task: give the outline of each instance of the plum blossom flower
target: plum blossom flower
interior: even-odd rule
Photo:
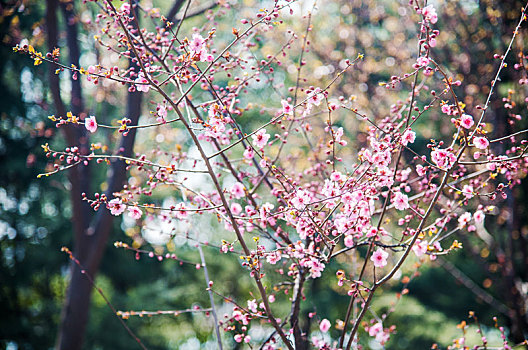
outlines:
[[[93,133],[97,130],[98,126],[95,116],[91,116],[85,119],[85,125],[86,129],[92,133]]]
[[[304,190],[298,190],[295,194],[295,195],[291,201],[292,205],[297,209],[301,210],[305,208],[307,204],[311,203],[311,198],[308,192]]]
[[[422,56],[417,59],[417,64],[419,67],[423,67],[428,65],[430,63],[430,59],[427,57]]]
[[[343,175],[339,172],[335,171],[330,175],[330,179],[335,182],[339,182],[339,181],[343,180]]]
[[[157,113],[160,119],[163,120],[166,118],[167,118],[167,110],[164,104],[158,104]]]
[[[176,212],[175,214],[177,218],[182,220],[186,218],[188,215],[188,213],[186,205],[183,203],[178,203],[175,208]]]
[[[244,151],[243,155],[245,159],[249,160],[253,158],[255,153],[253,149],[250,147],[249,147]]]
[[[320,324],[320,331],[324,333],[327,333],[331,327],[331,324],[329,320],[327,319],[323,319]]]
[[[376,334],[375,339],[382,345],[383,345],[388,341],[390,337],[390,333],[386,331],[380,331],[380,332]]]
[[[248,300],[247,303],[248,309],[254,313],[257,313],[257,304],[256,299],[251,299],[253,300]]]
[[[270,135],[266,133],[266,129],[260,129],[256,134],[252,135],[253,141],[253,145],[259,148],[263,148],[266,144],[268,141],[270,137]]]
[[[483,211],[481,210],[477,210],[473,215],[473,217],[475,221],[475,223],[483,223],[484,219],[485,219],[485,215]]]
[[[460,228],[461,227],[463,227],[467,225],[470,221],[472,217],[471,213],[467,212],[466,212],[460,216],[458,220]]]
[[[281,254],[279,251],[275,251],[270,253],[266,255],[266,261],[270,264],[274,265],[279,261],[281,260]]]
[[[467,114],[463,114],[460,119],[460,125],[466,129],[470,129],[474,124],[474,121],[472,116]]]
[[[416,133],[409,129],[403,133],[401,140],[401,144],[404,146],[406,146],[410,143],[414,143],[414,142],[416,138]]]
[[[126,2],[122,4],[120,8],[120,11],[124,13],[122,14],[129,15],[130,13],[130,4],[127,2]]]
[[[344,132],[342,127],[340,127],[334,132],[334,136],[336,143],[337,141],[340,145],[345,146],[347,145],[347,141],[343,140],[342,139]]]
[[[428,247],[428,243],[426,241],[418,240],[417,240],[412,249],[416,256],[419,257],[423,255],[427,252]]]
[[[128,215],[132,218],[136,220],[138,220],[140,219],[142,215],[142,210],[135,206],[130,206],[132,207],[128,207]]]
[[[489,141],[484,137],[474,137],[473,140],[473,142],[476,148],[481,149],[486,149],[489,145]]]
[[[433,24],[435,24],[437,22],[438,18],[436,10],[433,6],[434,5],[428,5],[422,9],[422,13],[425,19],[425,20],[429,21]]]
[[[422,176],[426,174],[427,170],[427,168],[419,164],[417,165],[416,166],[416,171],[419,176]]]
[[[134,82],[138,85],[136,85],[136,90],[141,92],[145,92],[145,93],[149,91],[150,87],[148,84],[149,83],[147,79],[145,77],[142,72],[140,73],[139,73],[137,78],[136,78]]]
[[[469,185],[464,185],[463,190],[462,188],[463,195],[464,193],[465,198],[469,199],[470,198],[473,196],[473,186]]]
[[[316,106],[319,106],[324,97],[323,93],[322,95],[322,91],[320,88],[316,88],[313,92],[311,96],[308,98],[308,102]]]
[[[429,40],[429,46],[432,47],[436,47],[437,43],[436,39],[432,37]]]
[[[205,44],[206,41],[199,33],[194,33],[189,44],[190,51],[192,58],[197,57],[198,60],[202,62],[211,62],[214,60],[214,56],[208,53],[207,48]]]
[[[231,187],[230,192],[234,197],[238,199],[244,197],[245,193],[244,189],[245,189],[244,185],[242,183],[238,182]]]
[[[237,215],[241,213],[243,209],[242,210],[242,206],[238,203],[234,202],[235,203],[232,203],[230,207],[231,211],[234,215]]]
[[[281,101],[282,105],[282,112],[287,115],[292,115],[293,113],[293,107],[285,100],[283,100]]]
[[[370,259],[372,261],[373,261],[375,267],[381,268],[387,265],[387,259],[389,254],[379,247],[372,255]]]
[[[190,48],[193,54],[201,53],[200,52],[204,45],[205,41],[203,37],[199,34],[196,33],[192,35],[192,39],[190,43]]]
[[[369,327],[368,330],[370,336],[374,336],[378,334],[378,333],[383,331],[383,326],[381,322],[379,322],[375,324],[374,325]]]
[[[211,54],[206,51],[208,50],[203,49],[202,50],[200,53],[200,61],[205,62],[210,62],[214,61],[214,56]],[[246,336],[246,338],[248,337],[250,336]]]
[[[314,258],[310,258],[312,259],[303,259],[303,261],[301,264],[302,266],[307,267],[309,268],[310,276],[313,279],[321,277],[322,273],[323,272],[325,268],[325,264],[322,263],[318,260]]]
[[[107,207],[110,211],[112,215],[117,216],[121,215],[125,210],[126,209],[126,205],[122,203],[121,199],[117,198],[113,199],[107,203]]]
[[[242,334],[237,334],[234,336],[234,340],[238,343],[241,343],[244,337],[244,335]]]
[[[392,200],[392,202],[394,206],[397,210],[404,210],[409,208],[410,207],[408,201],[408,196],[401,193],[402,192],[397,192],[394,196]]]
[[[445,149],[437,149],[433,151],[432,150],[431,155],[432,161],[440,168],[445,169],[449,169],[453,165],[456,160],[456,156],[452,153],[449,151]]]

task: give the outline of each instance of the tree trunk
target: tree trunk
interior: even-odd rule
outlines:
[[[80,165],[70,169],[69,176],[71,187],[71,198],[73,210],[72,220],[74,231],[74,246],[73,253],[83,267],[86,273],[95,278],[99,268],[109,236],[112,230],[112,216],[106,208],[101,208],[94,219],[93,211],[89,205],[82,200],[82,192],[89,193],[91,173],[89,166]],[[65,350],[80,350],[83,344],[89,313],[92,290],[92,285],[76,264],[72,262],[70,268],[70,274],[71,278],[62,312],[56,345],[56,349]],[[60,3],[65,20],[70,63],[79,67],[80,50],[78,44],[78,32],[73,2]],[[123,161],[117,160],[112,163],[108,176],[109,187],[106,193],[109,198],[113,198],[113,193],[121,190],[126,178],[126,165]],[[89,153],[89,139],[83,126],[69,126],[63,129],[69,146],[78,146],[83,155]],[[56,47],[58,42],[57,11],[59,4],[59,0],[47,0],[47,10],[48,44],[50,50]],[[129,92],[127,98],[126,114],[131,121],[131,125],[137,125],[141,109],[142,94],[138,92]],[[60,115],[64,116],[67,110],[62,100],[59,81],[59,76],[54,74],[55,67],[50,65],[50,85],[56,111]],[[80,79],[72,80],[72,94],[71,107],[72,113],[84,119],[82,88]],[[127,136],[122,137],[120,147],[124,156],[131,156],[137,130],[131,129]],[[138,70],[135,62],[129,64]]]

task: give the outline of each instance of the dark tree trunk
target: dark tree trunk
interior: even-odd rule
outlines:
[[[91,175],[89,166],[80,165],[71,169],[69,175],[71,186],[71,198],[73,210],[72,220],[74,231],[74,246],[73,253],[85,269],[86,273],[93,277],[97,274],[112,227],[113,217],[106,208],[101,208],[94,218],[93,211],[87,203],[82,200],[82,192],[89,193]],[[88,320],[92,290],[92,285],[76,264],[72,263],[70,267],[70,274],[71,278],[62,312],[56,347],[61,350],[76,350],[82,348]],[[80,52],[78,42],[77,19],[73,2],[61,2],[60,6],[66,22],[67,43],[70,63],[79,67]],[[118,160],[113,162],[109,171],[107,180],[109,184],[107,195],[109,199],[113,197],[112,193],[120,191],[126,179],[126,163]],[[50,50],[58,46],[58,40],[57,11],[59,7],[59,0],[47,0],[47,13],[48,45]],[[89,139],[84,126],[69,126],[63,129],[69,146],[78,146],[83,154],[89,154]],[[65,116],[67,110],[62,100],[59,81],[59,76],[54,74],[56,67],[50,66],[50,86],[57,115]],[[72,113],[84,119],[82,88],[80,77],[76,80],[72,78],[71,107]],[[132,121],[131,125],[136,125],[140,116],[142,96],[140,92],[129,92],[127,98],[126,114]],[[121,139],[120,146],[123,156],[131,156],[134,144],[136,133],[135,128]],[[136,63],[130,62],[131,66],[138,70]]]

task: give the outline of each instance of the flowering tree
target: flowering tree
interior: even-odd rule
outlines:
[[[470,109],[463,103],[458,87],[463,85],[439,58],[436,48],[442,35],[436,26],[439,19],[435,7],[421,0],[399,5],[414,23],[415,53],[387,80],[377,82],[382,101],[366,99],[367,105],[359,104],[356,96],[345,97],[346,89],[339,84],[362,72],[363,53],[353,52],[329,68],[310,55],[313,41],[321,40],[316,18],[332,12],[319,2],[277,1],[262,4],[263,8],[242,7],[223,1],[213,4],[176,1],[168,17],[141,2],[87,1],[87,6],[100,12],[82,21],[92,32],[97,46],[109,53],[81,66],[76,41],[76,17],[73,3],[61,4],[70,29],[68,37],[70,64],[63,63],[52,26],[57,2],[48,0],[49,52],[45,54],[22,42],[14,50],[31,55],[36,66],[47,60],[52,68],[51,80],[58,86],[60,74],[70,73],[72,88],[72,111],[65,109],[60,96],[54,96],[57,113],[49,117],[67,136],[69,147],[42,146],[51,163],[45,177],[64,170],[71,170],[72,198],[78,217],[75,246],[72,252],[72,278],[58,346],[67,349],[78,347],[83,335],[73,336],[80,325],[73,322],[77,316],[87,317],[87,302],[109,232],[112,217],[122,217],[123,226],[141,228],[132,235],[132,243],[116,242],[117,247],[163,261],[169,259],[203,270],[210,306],[177,311],[156,311],[152,314],[203,312],[210,316],[219,349],[225,344],[243,343],[262,348],[359,348],[374,339],[383,346],[397,329],[384,315],[377,315],[369,309],[381,289],[398,279],[406,286],[411,278],[401,272],[406,261],[432,259],[463,247],[456,235],[482,231],[486,217],[526,172],[524,129],[490,138],[486,113],[503,71],[511,69],[506,63],[525,18],[524,7],[506,50],[495,55],[498,65],[485,100]],[[240,261],[240,269],[253,278],[252,292],[242,300],[221,294],[222,282],[209,273],[202,246],[216,246],[216,252]],[[310,287],[324,274],[337,276],[332,286],[348,296],[348,306],[337,319],[328,319],[316,300],[307,299]],[[86,114],[82,104],[81,81],[87,89],[117,99],[119,87],[127,90],[127,111],[125,116]],[[89,189],[92,163],[109,165],[111,170],[102,192]],[[174,245],[175,240],[196,248],[193,260],[182,259]],[[207,20],[185,30],[184,19],[204,12]],[[149,251],[140,247],[147,241],[166,248]],[[124,319],[150,312],[120,312],[116,314]],[[146,347],[127,325],[121,321],[140,346]],[[141,116],[141,99],[148,101],[145,115]],[[505,144],[499,152],[489,145],[496,143]],[[525,56],[519,55],[519,66],[524,67]],[[511,116],[512,128],[521,117]],[[228,26],[227,15],[235,18]],[[484,336],[481,347],[488,346]]]

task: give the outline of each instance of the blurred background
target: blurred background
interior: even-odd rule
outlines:
[[[50,349],[55,345],[69,281],[70,262],[60,247],[73,247],[75,214],[70,199],[72,186],[67,173],[36,179],[48,166],[41,144],[49,143],[62,148],[66,143],[64,137],[46,116],[57,113],[48,63],[35,67],[31,58],[13,53],[12,47],[26,40],[41,51],[48,52],[50,29],[46,18],[55,18],[54,36],[65,61],[71,56],[72,24],[65,19],[74,18],[79,62],[84,66],[97,61],[104,52],[93,43],[89,22],[95,18],[97,6],[76,1],[73,8],[63,8],[68,1],[3,0],[0,5],[0,316],[0,349]],[[465,233],[458,238],[466,248],[422,266],[408,266],[404,272],[411,280],[395,283],[381,294],[373,307],[379,314],[395,307],[389,318],[398,328],[385,348],[392,349],[426,349],[436,342],[442,349],[463,335],[457,325],[474,311],[491,339],[497,339],[493,316],[506,327],[509,339],[516,344],[523,341],[528,331],[527,313],[528,289],[528,233],[527,182],[523,180],[519,187],[508,191],[509,199],[493,202],[496,208],[485,223],[492,240]],[[327,2],[315,11],[311,52],[307,56],[309,75],[305,84],[323,85],[320,81],[329,81],[345,59],[363,53],[365,57],[351,77],[337,83],[332,94],[352,97],[359,108],[370,115],[383,115],[396,101],[378,83],[410,69],[416,49],[416,27],[408,1],[372,1],[349,0]],[[132,223],[120,220],[113,220],[110,236],[100,250],[103,258],[95,281],[118,310],[176,310],[209,305],[202,272],[189,265],[180,266],[175,260],[160,263],[152,259],[135,260],[133,253],[113,248],[114,241],[133,242],[153,251],[177,250],[179,256],[195,262],[198,256],[195,247],[177,241],[160,243],[158,234],[143,231]],[[525,2],[512,0],[438,0],[432,1],[439,14],[435,59],[463,84],[458,92],[470,112],[484,101],[498,64],[492,55],[504,53]],[[183,349],[216,348],[211,324],[202,313],[130,319],[126,322],[150,349]],[[518,114],[524,119],[519,123],[526,128],[526,90],[518,81],[527,77],[525,68],[513,69],[514,65],[525,60],[517,54],[526,49],[526,31],[523,27],[508,62],[512,68],[505,71],[488,113],[492,132],[501,135],[511,133],[509,119]],[[129,349],[137,347],[100,295],[93,293],[83,349]],[[68,111],[78,107],[90,114],[125,115],[125,89],[121,92],[83,87],[83,106],[77,106],[72,81],[64,74],[58,84]],[[236,299],[237,295],[247,295],[252,285],[248,276],[241,274],[238,261],[231,256],[218,254],[218,248],[203,246],[211,275],[223,282],[225,294]],[[339,318],[349,299],[336,286],[332,275],[312,281],[310,298],[318,300],[318,312],[330,319]],[[248,16],[267,2],[246,0],[233,2],[226,15],[216,17],[218,32],[227,31],[243,16]],[[152,1],[140,1],[144,9],[159,7],[161,13],[170,16],[179,1]],[[439,117],[430,124],[416,126],[423,146],[427,143],[429,134],[444,127]],[[345,121],[348,130],[358,131],[347,136],[359,146],[366,140],[353,117]],[[92,170],[93,184],[103,184],[99,190],[104,190],[106,168],[98,166]],[[184,21],[182,34],[207,21],[202,14]],[[289,24],[298,32],[303,32],[307,20],[296,13]],[[203,7],[218,12],[215,2],[195,1],[190,8],[198,13]],[[261,89],[254,88],[244,98],[264,102]],[[286,68],[283,78],[285,86],[294,85],[294,75]],[[312,5],[301,1],[296,10],[304,14]],[[152,108],[145,102],[138,113],[146,116]],[[249,127],[259,119],[244,118],[239,123]],[[204,232],[211,231],[215,223],[201,222]],[[213,234],[201,237],[219,245]],[[243,347],[224,336],[230,347]],[[366,348],[381,349],[378,343],[367,343]],[[504,108],[503,98],[509,98],[511,108]],[[276,52],[276,48],[271,45],[262,51]],[[285,58],[284,67],[295,63]],[[118,142],[108,135],[108,143]]]

